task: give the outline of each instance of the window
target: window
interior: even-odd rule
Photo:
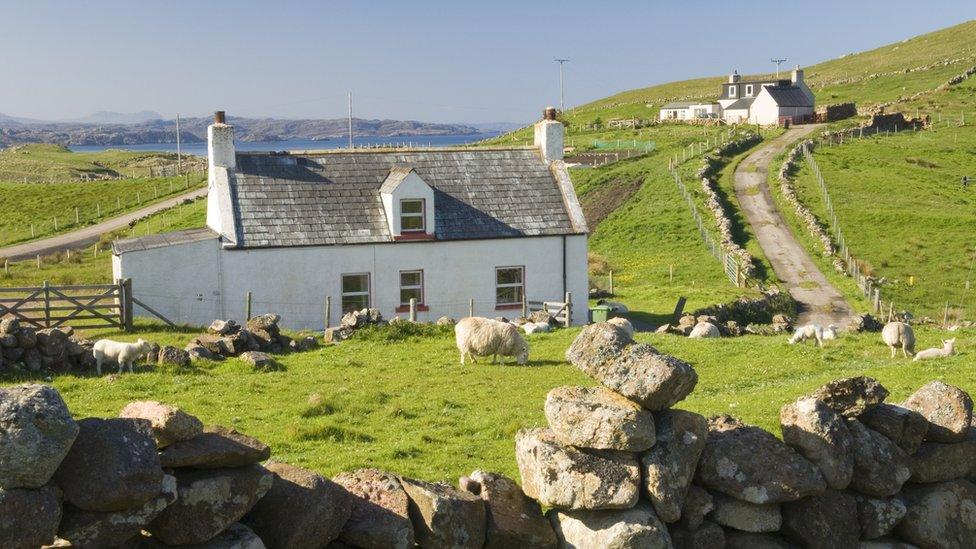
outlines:
[[[411,271],[400,271],[400,305],[409,307],[410,299],[416,299],[417,304],[420,305],[424,303],[423,274],[423,270],[413,270]]]
[[[400,228],[401,232],[425,232],[425,201],[422,199],[405,199],[400,201]]]
[[[370,277],[369,273],[360,273],[356,274],[342,274],[342,288],[341,305],[343,313],[370,307]]]
[[[753,92],[753,85],[749,84],[751,85],[746,85],[746,95],[748,96],[752,96]]]
[[[520,306],[522,302],[524,293],[524,267],[519,266],[517,267],[496,267],[496,306],[515,305]]]
[[[728,87],[728,93],[729,97],[736,97],[737,89],[736,85],[732,85]]]

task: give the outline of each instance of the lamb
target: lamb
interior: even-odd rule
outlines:
[[[926,360],[930,359],[947,357],[954,354],[954,345],[956,338],[954,338],[947,340],[942,340],[943,344],[943,348],[931,348],[920,351],[914,356],[913,361]]]
[[[527,362],[529,349],[528,345],[514,325],[507,323],[481,317],[468,317],[460,320],[455,327],[456,344],[461,354],[460,363],[464,365],[466,356],[475,362],[475,356],[493,356],[492,363],[496,363],[498,355],[515,357],[518,364],[522,365]]]
[[[717,326],[709,322],[700,322],[693,328],[688,337],[691,338],[718,338],[722,336]]]
[[[119,342],[107,339],[102,339],[96,342],[93,347],[93,354],[96,361],[96,373],[101,376],[101,366],[105,359],[115,360],[119,365],[119,373],[121,374],[125,366],[128,366],[129,373],[133,373],[133,362],[139,357],[150,352],[151,348],[150,343],[140,338],[136,343],[131,343]]]
[[[915,337],[911,326],[906,323],[895,321],[885,325],[882,331],[882,340],[891,350],[891,357],[894,358],[898,347],[902,349],[903,354],[906,358],[911,355],[914,355]]]
[[[789,344],[794,344],[801,343],[807,340],[813,340],[818,347],[822,347],[824,339],[826,339],[825,332],[819,324],[808,324],[797,327],[793,335],[789,340]]]
[[[630,321],[625,318],[619,317],[615,317],[608,320],[607,322],[616,326],[620,328],[627,333],[628,337],[632,339],[634,334],[634,328]]]

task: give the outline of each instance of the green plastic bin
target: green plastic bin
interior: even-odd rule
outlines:
[[[605,306],[601,305],[590,308],[590,316],[591,322],[596,323],[601,322],[605,322],[609,319],[611,310],[610,306]]]

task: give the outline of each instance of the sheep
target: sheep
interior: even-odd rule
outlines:
[[[549,323],[545,322],[534,323],[532,322],[528,322],[519,326],[526,334],[539,333],[547,333],[551,332],[551,327]]]
[[[700,322],[693,328],[688,337],[691,338],[718,338],[722,336],[717,326],[708,322]]]
[[[597,306],[605,306],[610,308],[610,311],[616,314],[626,314],[630,312],[627,306],[619,302],[602,299],[597,301]]]
[[[625,318],[621,317],[615,317],[608,320],[607,322],[616,326],[622,330],[627,333],[628,337],[632,339],[634,334],[634,328],[631,322]]]
[[[523,365],[528,361],[529,347],[515,326],[507,323],[481,317],[468,317],[460,320],[455,327],[456,344],[460,352],[460,364],[464,365],[466,356],[476,363],[475,356],[493,356],[492,363],[496,363],[498,355],[515,357],[518,364]]]
[[[820,325],[816,324],[806,324],[796,328],[795,332],[789,340],[789,344],[794,344],[801,343],[807,340],[813,340],[816,346],[823,347],[824,331]]]
[[[836,325],[830,324],[827,328],[823,330],[823,334],[822,341],[835,340],[838,338],[838,328]]]
[[[93,347],[93,354],[96,361],[96,373],[101,376],[101,368],[102,364],[106,358],[116,361],[119,365],[119,373],[121,374],[125,366],[128,366],[129,373],[133,373],[133,363],[137,358],[150,352],[152,344],[140,338],[136,343],[131,343],[119,342],[107,339],[102,339],[96,342]]]
[[[954,344],[956,337],[948,340],[942,340],[943,344],[943,348],[931,348],[920,351],[914,356],[913,361],[926,360],[930,359],[947,357],[954,354]]]
[[[905,358],[914,355],[915,337],[911,326],[906,323],[897,321],[887,323],[882,330],[882,340],[891,350],[891,358],[895,357],[897,348],[900,347]]]

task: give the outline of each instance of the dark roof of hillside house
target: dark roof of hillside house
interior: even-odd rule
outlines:
[[[725,111],[732,110],[748,110],[753,102],[755,101],[756,97],[750,97],[737,100],[724,108]]]
[[[730,87],[739,86],[739,89],[745,90],[745,86],[750,85],[754,86],[754,95],[758,95],[764,85],[768,87],[788,87],[792,85],[791,79],[770,79],[768,80],[740,81],[733,83],[723,83],[722,88],[722,94],[719,99],[729,99],[734,98],[728,94]],[[745,94],[743,91],[738,94],[740,97]]]
[[[208,240],[217,239],[219,235],[209,228],[195,228],[190,229],[119,240],[113,243],[113,253],[118,254],[134,251],[140,251],[180,244],[186,244]]]
[[[765,89],[771,96],[777,105],[783,107],[812,107],[812,104],[810,100],[799,87],[793,86],[789,87],[770,87]]]
[[[535,148],[508,149],[440,149],[385,151],[352,151],[313,153],[237,153],[237,168],[229,172],[237,226],[237,247],[251,248],[262,247],[308,246],[388,242],[392,239],[380,195],[381,187],[393,188],[412,170],[433,188],[436,240],[477,239],[586,233],[585,224],[572,222],[569,201],[576,203],[575,195],[566,198],[560,182]]]

